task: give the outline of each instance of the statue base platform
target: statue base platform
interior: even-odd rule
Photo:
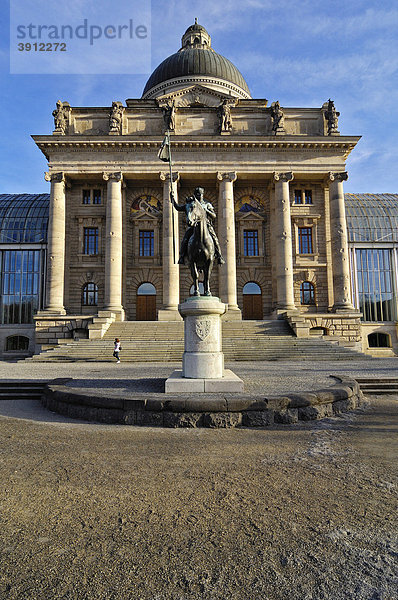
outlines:
[[[166,380],[165,393],[178,392],[243,392],[243,381],[230,371],[224,371],[224,356],[222,350],[222,340],[221,315],[225,314],[227,306],[216,297],[209,296],[201,297],[191,297],[179,305],[179,312],[184,320],[184,351],[182,365],[182,371],[176,371]]]
[[[244,390],[244,383],[239,377],[230,370],[226,368],[223,372],[223,377],[214,379],[206,378],[187,378],[183,376],[182,370],[175,370],[165,382],[165,393],[199,393],[203,392],[214,393],[223,393],[227,392],[236,393],[242,393]]]

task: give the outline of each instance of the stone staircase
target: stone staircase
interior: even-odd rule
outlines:
[[[2,380],[0,383],[0,401],[9,400],[39,400],[41,399],[46,382],[38,381]]]
[[[122,347],[121,357],[122,361],[141,362],[180,362],[184,349],[182,322],[137,321],[113,322],[101,340],[81,340],[62,345],[27,359],[35,361],[112,361],[113,343],[115,337],[120,338]],[[267,321],[223,321],[223,349],[226,361],[261,361],[284,360],[310,361],[319,360],[356,360],[367,357],[360,353],[319,338],[297,339],[285,321],[281,320],[269,320]]]
[[[365,394],[371,395],[375,395],[398,394],[398,377],[385,377],[359,378],[355,377],[356,380],[360,386],[361,391]]]

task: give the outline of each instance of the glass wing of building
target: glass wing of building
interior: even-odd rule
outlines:
[[[33,322],[33,316],[41,306],[43,297],[49,206],[49,194],[36,195],[32,194],[0,194],[0,265],[1,269],[0,290],[0,324],[21,324]]]
[[[398,194],[345,194],[347,229],[350,252],[353,295],[354,304],[363,314],[362,320],[370,322],[391,321],[397,320],[398,276],[397,268],[398,234]]]

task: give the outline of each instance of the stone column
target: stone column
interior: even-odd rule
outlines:
[[[290,172],[286,173],[274,173],[275,189],[275,211],[274,250],[276,258],[277,300],[277,311],[282,312],[295,309],[293,281],[293,267],[292,244],[291,220],[290,207],[289,182],[293,180],[293,174]]]
[[[51,181],[48,233],[47,267],[45,313],[62,315],[66,314],[64,306],[64,281],[65,259],[65,210],[66,206],[65,189],[65,180],[64,173],[52,173],[46,172],[45,177],[46,181]]]
[[[122,172],[116,172],[114,173],[103,173],[103,177],[107,184],[106,224],[105,225],[105,296],[104,309],[116,313],[118,320],[124,320],[124,311],[122,305],[122,261],[123,257],[122,234]]]
[[[219,184],[218,223],[218,236],[222,253],[226,264],[219,267],[219,292],[221,300],[228,305],[226,316],[227,319],[241,319],[241,312],[237,303],[236,257],[234,199],[233,184],[237,177],[236,172],[222,173],[218,172],[217,177]]]
[[[179,238],[178,213],[172,206],[170,199],[171,186],[176,202],[178,202],[178,196],[177,185],[179,178],[179,173],[172,173],[172,182],[170,182],[170,177],[169,173],[160,173],[160,178],[163,183],[163,220],[162,224],[163,250],[162,264],[163,278],[163,304],[162,309],[158,311],[158,321],[172,321],[181,320],[178,308],[180,292],[179,285],[179,267],[178,263],[179,251]],[[173,243],[173,221],[174,223],[174,246]]]
[[[354,310],[351,298],[351,286],[349,260],[345,208],[344,200],[343,181],[347,180],[348,176],[347,172],[333,173],[329,173],[329,183],[330,227],[331,231],[332,251],[333,279],[334,302],[333,311]]]

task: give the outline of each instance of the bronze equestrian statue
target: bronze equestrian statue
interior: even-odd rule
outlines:
[[[219,242],[213,226],[212,221],[216,216],[214,209],[211,203],[204,199],[204,189],[200,187],[195,188],[193,196],[187,197],[184,205],[178,205],[172,195],[172,202],[177,211],[185,211],[187,219],[188,226],[181,244],[180,253],[179,264],[185,264],[185,257],[188,257],[188,263],[190,268],[194,286],[194,295],[199,297],[199,272],[203,272],[204,276],[204,296],[211,296],[209,281],[215,259],[220,265],[225,263],[221,253]]]

